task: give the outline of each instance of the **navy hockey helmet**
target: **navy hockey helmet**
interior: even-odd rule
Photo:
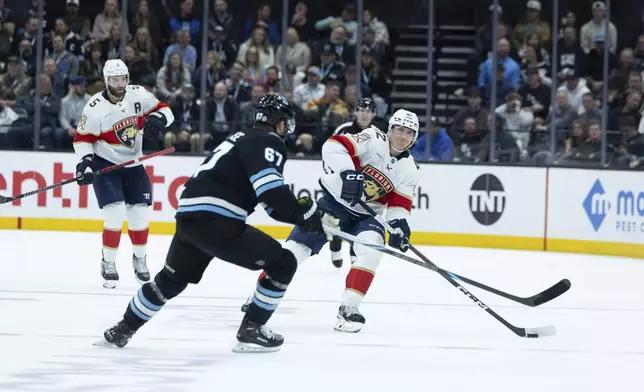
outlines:
[[[260,98],[255,110],[255,123],[264,123],[274,127],[281,121],[285,121],[287,129],[287,133],[292,133],[295,128],[295,109],[292,103],[284,97],[278,94],[268,94]]]
[[[375,112],[376,110],[376,106],[372,98],[367,97],[363,97],[358,100],[355,107],[356,111],[360,109],[367,109],[370,111]]]

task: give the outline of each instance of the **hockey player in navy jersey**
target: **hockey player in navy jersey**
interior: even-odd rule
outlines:
[[[213,257],[252,270],[264,270],[264,277],[257,281],[253,297],[237,333],[237,345],[232,349],[236,352],[263,352],[280,350],[284,337],[273,332],[265,325],[277,307],[296,271],[298,263],[292,252],[283,248],[279,242],[246,222],[247,218],[260,203],[273,219],[299,226],[302,232],[325,236],[322,226],[338,227],[337,219],[321,212],[314,201],[308,198],[296,199],[284,181],[283,171],[287,153],[283,138],[294,129],[294,106],[282,96],[269,94],[260,99],[256,109],[254,126],[231,135],[217,147],[189,179],[181,196],[176,216],[176,231],[167,254],[165,266],[152,281],[143,285],[134,296],[127,307],[122,320],[104,332],[105,342],[120,347],[125,346],[137,330],[153,317],[167,302],[181,293],[190,283],[198,284]]]
[[[149,217],[148,211],[152,201],[151,183],[145,169],[139,162],[95,178],[93,172],[115,164],[119,164],[142,156],[143,133],[160,133],[174,121],[172,112],[167,104],[160,101],[143,87],[129,84],[129,70],[121,60],[115,59],[105,62],[103,72],[106,89],[90,98],[81,115],[74,140],[74,148],[79,160],[75,170],[78,185],[92,184],[99,208],[103,211],[104,219],[101,273],[104,280],[103,287],[114,288],[119,277],[116,267],[116,259],[123,223],[127,219],[129,236],[133,246],[132,262],[136,279],[141,283],[149,281],[150,277],[146,261]]]

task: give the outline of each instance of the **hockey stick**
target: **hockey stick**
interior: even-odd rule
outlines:
[[[94,172],[94,175],[97,176],[111,172],[115,170],[132,164],[137,163],[159,156],[174,152],[175,150],[175,146],[170,148],[159,151],[122,163],[110,166]],[[61,187],[68,184],[76,182],[76,177],[38,189],[18,195],[12,197],[8,197],[0,195],[0,204],[8,203],[20,199],[53,189]]]
[[[466,296],[498,321],[520,337],[531,338],[538,338],[552,336],[556,335],[556,330],[554,326],[545,326],[534,328],[527,328],[517,327],[513,325],[500,316],[485,304],[456,282],[451,276],[449,272],[441,269],[432,264],[431,265],[400,253],[391,250],[383,246],[367,243],[354,236],[324,225],[324,230],[328,233],[353,243],[357,243],[393,256],[431,270],[436,272],[448,281]]]
[[[414,246],[410,243],[410,249],[423,261],[428,264],[431,269],[437,272],[442,272],[448,275],[452,278],[463,282],[505,298],[522,304],[527,306],[534,307],[539,306],[556,298],[568,291],[571,287],[571,282],[567,279],[563,279],[547,289],[530,297],[520,297],[499,290],[468,278],[442,269],[438,267]],[[374,210],[364,202],[360,200],[359,204],[391,233],[393,230],[390,225],[386,222],[380,216],[376,214]]]

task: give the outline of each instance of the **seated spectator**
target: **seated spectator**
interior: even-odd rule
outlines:
[[[557,91],[554,113],[552,109],[545,120],[545,125],[538,127],[537,131],[547,131],[551,129],[551,125],[554,121],[555,130],[557,134],[557,140],[563,140],[570,132],[572,126],[572,122],[577,118],[577,109],[569,104],[568,95],[565,90]]]
[[[146,60],[151,67],[156,70],[161,66],[159,52],[153,41],[149,30],[145,27],[141,27],[136,30],[135,35],[131,43],[142,59]]]
[[[521,96],[517,93],[510,93],[505,98],[505,103],[495,109],[496,117],[501,120],[500,126],[504,131],[508,131],[515,141],[521,151],[527,151],[533,125],[534,117],[533,113],[529,110],[523,109]]]
[[[62,99],[60,107],[59,121],[60,127],[54,129],[53,138],[53,147],[57,149],[70,149],[72,146],[72,141],[76,134],[76,130],[84,108],[91,97],[87,92],[86,80],[82,77],[76,77],[70,80],[70,89],[68,94]]]
[[[233,32],[234,20],[233,15],[229,11],[228,3],[227,0],[214,0],[214,11],[211,15],[209,21],[209,39],[215,39],[211,34],[217,31],[219,26],[223,32],[228,36],[233,36],[234,30]]]
[[[40,144],[38,147],[42,149],[52,149],[54,146],[54,134],[58,132],[59,124],[60,99],[53,94],[51,80],[47,75],[40,75],[40,81],[41,95],[39,98],[35,96],[35,91],[21,101],[4,101],[2,106],[8,106],[14,109],[22,109],[26,111],[29,116],[27,122],[20,125],[14,124],[9,130],[7,134],[7,141],[10,147],[14,149],[22,149],[31,147],[33,143],[34,129],[33,118],[35,110],[36,101],[39,101],[41,109],[41,121],[38,125],[40,136]]]
[[[625,105],[614,109],[610,111],[607,124],[608,130],[615,130],[619,129],[620,119],[626,116],[632,117],[635,124],[639,124],[642,117],[640,110],[642,102],[642,93],[638,91],[632,91],[628,93]]]
[[[464,129],[464,123],[467,118],[474,118],[476,122],[475,127],[476,129],[485,130],[487,125],[488,110],[482,107],[482,96],[480,90],[474,87],[469,90],[468,99],[467,97],[468,106],[460,110],[455,114],[451,129],[451,134],[454,138],[458,133]]]
[[[380,64],[382,64],[384,56],[386,55],[387,45],[381,42],[377,42],[375,39],[375,31],[369,27],[366,27],[362,32],[362,43],[361,47],[363,52],[366,50],[372,52],[376,60]]]
[[[344,89],[344,91],[341,98],[347,105],[349,113],[348,121],[355,121],[355,114],[357,102],[357,94],[356,85],[347,85]]]
[[[358,26],[356,19],[356,10],[354,4],[347,4],[343,10],[340,17],[336,17],[330,16],[315,23],[315,30],[322,32],[326,32],[334,30],[336,27],[340,26],[344,27],[348,40],[348,45],[356,45],[357,40]]]
[[[548,47],[550,45],[551,33],[551,28],[549,23],[539,19],[542,7],[540,2],[536,0],[529,0],[526,5],[526,17],[525,21],[520,23],[515,26],[516,41],[521,46],[525,45],[533,32],[539,35],[540,39],[544,46]]]
[[[345,68],[344,64],[338,61],[338,55],[330,44],[324,46],[320,56],[320,62],[319,66],[322,76],[321,82],[325,84],[331,81],[342,83],[345,83],[344,74]]]
[[[43,74],[49,77],[53,91],[53,95],[58,97],[62,97],[66,95],[67,91],[64,78],[57,70],[56,61],[52,58],[49,57],[44,60],[43,67]]]
[[[635,69],[640,72],[644,72],[644,34],[640,34],[637,40],[635,51],[634,53],[635,61]]]
[[[102,57],[105,59],[115,59],[121,57],[120,47],[121,41],[121,31],[120,24],[116,23],[112,25],[111,32],[110,36],[100,42],[102,50]]]
[[[579,114],[579,119],[587,123],[593,120],[601,121],[602,116],[602,112],[599,108],[600,105],[598,100],[597,100],[592,92],[586,92],[582,98],[582,107],[581,114]]]
[[[214,93],[208,104],[208,118],[211,123],[210,128],[210,137],[212,145],[217,145],[233,132],[239,128],[239,118],[240,120],[239,106],[236,102],[228,97],[228,89],[225,83],[220,82],[215,85]]]
[[[568,98],[568,104],[574,108],[578,112],[576,113],[581,113],[583,109],[582,102],[582,98],[586,93],[590,92],[586,85],[580,82],[580,79],[573,69],[567,69],[563,71],[565,78],[565,83],[558,87],[557,91],[563,91],[567,92]]]
[[[239,104],[240,103],[251,100],[250,85],[243,80],[243,74],[246,72],[244,64],[240,62],[235,62],[228,72],[228,78],[225,82],[228,89],[228,96]]]
[[[628,81],[626,91],[638,91],[644,93],[644,82],[642,73],[636,70],[634,70],[629,74]]]
[[[303,43],[308,43],[314,39],[316,32],[313,24],[309,21],[307,13],[308,13],[308,7],[304,1],[298,1],[295,7],[293,15],[291,21],[290,26],[295,29],[298,33],[299,38]]]
[[[250,85],[257,84],[263,84],[265,81],[265,72],[267,67],[262,66],[259,61],[259,50],[256,46],[251,46],[246,53],[246,56],[243,62],[245,66],[245,70],[243,78],[246,83]]]
[[[583,74],[587,82],[588,87],[596,94],[600,93],[603,91],[604,75],[604,45],[605,37],[603,33],[599,33],[595,39],[595,45],[587,54],[585,62],[585,69]],[[609,52],[609,69],[614,69],[617,65],[617,59],[613,54]]]
[[[88,80],[98,77],[98,78],[102,78],[103,72],[103,67],[105,62],[102,56],[102,52],[101,48],[99,44],[93,44],[89,49],[85,51],[85,59],[82,66],[82,75]]]
[[[58,72],[62,75],[64,79],[75,78],[79,73],[80,69],[78,60],[76,56],[65,49],[64,37],[57,35],[53,37],[52,42],[53,51],[51,56],[57,63]]]
[[[305,117],[308,123],[313,123],[320,124],[319,133],[315,138],[316,142],[321,143],[328,138],[337,127],[346,121],[349,116],[348,105],[340,99],[340,95],[341,85],[336,82],[330,82],[326,84],[325,94],[322,98],[310,100],[307,104],[304,111]]]
[[[308,46],[304,43],[299,41],[299,37],[296,29],[290,27],[287,31],[287,45],[286,52],[284,55],[283,46],[278,46],[276,53],[276,62],[282,65],[282,60],[285,56],[285,67],[284,77],[287,79],[286,82],[288,86],[294,86],[294,78],[299,74],[299,79],[304,78],[304,73],[308,66],[311,65],[311,52]]]
[[[577,119],[572,122],[570,135],[565,139],[564,148],[564,153],[568,153],[577,148],[583,141],[586,137],[587,131],[587,124],[590,122]],[[596,122],[598,120],[591,120]]]
[[[550,71],[550,60],[548,52],[542,47],[538,33],[532,33],[529,37],[526,45],[519,51],[520,65],[522,71],[525,77],[525,71],[529,68],[533,68],[537,70],[543,83],[549,86],[551,82],[547,76]]]
[[[215,26],[213,32],[209,37],[208,49],[216,51],[221,61],[228,70],[236,60],[238,49],[237,44],[229,38],[224,28],[220,26]]]
[[[154,11],[150,9],[148,0],[139,0],[139,4],[133,19],[132,22],[131,31],[138,33],[139,29],[143,28],[148,31],[148,36],[151,40],[152,44],[151,47],[156,48],[160,47],[162,43],[163,31],[159,20]]]
[[[126,45],[124,49],[124,61],[129,70],[130,79],[130,83],[136,85],[141,84],[141,81],[150,77],[155,78],[155,72],[147,61],[139,55],[135,48],[131,45]]]
[[[250,38],[240,46],[237,56],[237,61],[245,62],[247,58],[247,53],[252,48],[254,48],[258,56],[257,61],[257,67],[263,71],[266,68],[275,64],[275,57],[273,49],[266,34],[266,30],[262,27],[258,27],[253,30],[252,38]],[[247,68],[250,65],[246,64]]]
[[[565,35],[565,30],[568,28],[572,28],[575,32],[575,36],[578,29],[577,24],[577,19],[575,13],[571,11],[568,11],[561,21],[558,34],[559,35],[558,39],[563,39]]]
[[[550,109],[551,101],[551,89],[543,85],[537,69],[531,68],[526,71],[527,83],[521,86],[518,92],[522,99],[524,108],[532,111],[535,118],[545,119]]]
[[[493,29],[495,19],[497,19],[499,30],[498,37],[507,39],[512,48],[514,41],[514,34],[510,27],[505,24],[502,19],[502,7],[499,5],[497,9],[493,4],[488,7],[489,12],[489,16],[485,23],[477,29],[475,36],[475,43],[477,59],[485,58],[492,49]],[[502,29],[505,34],[501,34]]]
[[[582,143],[580,143],[578,147],[574,149],[569,153],[563,155],[561,159],[582,162],[599,162],[601,155],[601,138],[602,132],[601,127],[601,123],[596,121],[591,121],[588,125],[588,129],[587,136]]]
[[[638,160],[644,157],[644,135],[638,133],[637,128],[637,124],[638,124],[632,116],[625,116],[620,119],[620,128],[621,139],[619,144],[613,147],[614,160],[616,161],[617,165],[624,168],[629,167],[630,163]]]
[[[485,120],[485,124],[483,128],[480,128],[477,124],[478,120],[474,117],[466,117],[463,121],[462,126],[454,136],[454,143],[456,146],[454,153],[454,161],[477,162],[483,153],[482,149],[486,148],[482,143],[485,134],[485,130],[488,126],[488,116]]]
[[[85,16],[79,12],[79,0],[66,0],[66,14],[64,18],[66,23],[70,28],[72,32],[79,35],[79,36],[83,41],[87,39],[90,33],[91,25],[90,20]]]
[[[21,67],[21,60],[16,56],[10,56],[7,60],[6,73],[0,75],[0,88],[4,88],[9,89],[12,93],[11,99],[20,101],[28,96],[32,87],[32,78],[26,75],[25,74]]]
[[[511,93],[516,92],[516,88],[512,84],[508,84],[508,83],[504,77],[505,73],[505,68],[503,64],[499,63],[497,65],[497,74],[496,99],[496,105],[498,105],[504,101],[506,96]],[[488,107],[492,105],[492,81],[490,76],[488,80],[486,77],[486,84],[481,87],[481,91],[483,92],[484,102],[484,106]]]
[[[242,127],[251,127],[255,120],[255,110],[260,98],[262,98],[267,92],[264,86],[260,84],[253,86],[251,92],[251,100],[247,102],[240,104],[240,122]]]
[[[108,39],[110,37],[113,26],[118,25],[120,30],[121,18],[117,0],[105,0],[105,4],[103,12],[96,16],[91,34],[93,39],[102,40]],[[125,29],[126,35],[129,35],[128,27],[126,22]]]
[[[54,52],[53,43],[53,38],[58,35],[64,38],[64,50],[70,53],[76,57],[80,64],[84,60],[83,45],[83,41],[79,35],[71,31],[64,18],[57,18],[55,22],[55,29],[53,37],[46,50],[46,55],[50,55]]]
[[[279,74],[279,70],[277,66],[271,66],[266,69],[264,81],[264,86],[267,92],[268,93],[279,94],[282,89],[282,83],[285,83],[280,78]]]
[[[348,65],[344,70],[344,86],[357,85],[357,70],[355,65]],[[370,87],[365,83],[360,84],[361,93],[361,97],[369,97],[374,99],[372,91]],[[382,102],[376,105],[377,107],[382,106],[386,107],[387,103],[379,97],[377,97],[376,100],[380,99]]]
[[[611,70],[610,74],[610,78],[616,80],[619,86],[620,93],[626,93],[630,74],[634,71],[635,67],[634,56],[633,50],[629,48],[626,48],[621,51],[619,59],[618,66]]]
[[[190,72],[192,72],[196,69],[197,57],[197,50],[190,42],[190,33],[186,30],[180,30],[176,33],[177,39],[177,43],[170,45],[166,50],[164,55],[163,64],[167,63],[169,55],[173,53],[179,53],[182,58],[183,64],[187,66]],[[189,2],[193,0],[185,0]]]
[[[494,159],[490,155],[490,146],[492,142],[492,135],[489,131],[482,142],[476,162],[499,162],[510,163],[519,161],[521,157],[524,153],[511,133],[506,130],[506,121],[502,118],[497,117],[496,123],[497,127],[494,139]],[[488,129],[492,129],[492,112],[488,117]],[[514,102],[520,104],[518,99]]]
[[[32,50],[31,44],[27,39],[23,39],[19,44],[18,54],[22,71],[28,76],[31,77],[35,76],[36,72],[36,57]],[[4,59],[7,61],[10,56]]]
[[[502,66],[503,72],[502,77],[503,85],[511,88],[516,91],[518,89],[521,77],[519,65],[508,55],[510,50],[509,43],[505,38],[498,41],[497,64]],[[481,89],[491,84],[492,67],[492,59],[490,58],[481,64],[478,85]]]
[[[367,84],[372,91],[374,96],[379,98],[379,102],[388,101],[391,93],[392,83],[391,79],[375,60],[375,53],[369,49],[365,49],[362,54],[362,78],[361,83]],[[387,108],[382,108],[377,112],[387,112]]]
[[[595,1],[592,5],[593,18],[581,27],[580,38],[581,46],[585,53],[589,53],[594,47],[598,41],[596,38],[599,34],[603,35],[606,30],[605,25],[606,21],[605,16],[605,4],[601,1]],[[616,54],[617,47],[618,31],[612,22],[608,21],[609,25],[609,36],[608,49],[612,54]]]
[[[26,24],[24,28],[19,30],[16,35],[17,41],[19,42],[25,39],[29,40],[31,44],[32,48],[32,53],[36,53],[36,39],[38,32],[38,17],[29,17]]]
[[[418,137],[410,152],[416,161],[441,161],[446,162],[452,160],[454,153],[454,144],[452,140],[448,135],[446,129],[440,126],[437,122],[435,117],[432,117],[430,122],[429,131],[422,132]],[[429,148],[427,148],[427,143],[429,143]]]
[[[170,28],[172,33],[175,34],[181,31],[187,31],[190,37],[190,41],[195,42],[199,42],[200,38],[201,24],[200,20],[195,17],[193,13],[194,0],[181,0],[180,11],[180,15],[170,18]]]
[[[321,74],[320,69],[316,66],[309,66],[306,73],[305,83],[301,84],[294,89],[293,94],[293,98],[292,100],[294,104],[304,109],[309,101],[322,98],[325,94],[325,85],[320,83]]]
[[[220,60],[216,51],[212,50],[207,53],[206,88],[208,92],[213,91],[215,84],[221,81],[225,81],[227,78],[227,72],[224,66]],[[196,90],[198,94],[200,92],[201,84],[201,66],[199,66],[193,76],[193,85],[198,86]]]
[[[199,123],[201,107],[201,102],[196,98],[195,89],[191,84],[187,83],[183,87],[180,94],[176,98],[172,104],[171,107],[175,120],[166,132],[164,136],[164,148],[169,148],[174,146],[181,151],[185,151],[196,152],[198,148],[200,139],[200,132]]]
[[[372,13],[369,9],[363,9],[363,28],[367,28],[374,32],[374,42],[382,45],[386,46],[390,44],[390,37],[388,29],[385,23],[381,21],[375,16]]]
[[[176,97],[181,94],[183,86],[191,82],[190,72],[188,67],[183,64],[181,55],[177,52],[170,54],[168,62],[157,72],[157,81],[156,85],[158,98],[171,104]]]
[[[242,40],[247,41],[254,34],[254,30],[258,27],[263,28],[267,36],[267,40],[270,45],[279,45],[281,42],[277,25],[275,22],[271,21],[271,9],[269,5],[263,4],[257,10],[256,18],[252,19],[251,18],[247,19],[244,25],[244,32]]]
[[[355,64],[356,60],[356,46],[350,44],[347,38],[347,30],[341,25],[334,28],[331,32],[331,34],[328,40],[322,40],[318,42],[314,55],[314,63],[318,62],[323,53],[333,52],[337,54],[338,58],[335,60],[346,66],[350,64]]]
[[[584,75],[585,65],[585,54],[577,40],[577,32],[574,26],[566,26],[563,31],[563,36],[558,45],[558,63],[557,68],[559,71],[555,85],[563,82],[564,77],[560,70],[567,68],[573,69],[580,75]]]

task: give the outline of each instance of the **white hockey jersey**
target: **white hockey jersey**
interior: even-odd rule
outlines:
[[[396,219],[408,219],[411,213],[413,200],[418,182],[419,168],[414,159],[407,151],[398,157],[393,157],[390,153],[389,142],[385,134],[376,128],[370,127],[357,134],[333,135],[324,144],[322,148],[323,167],[325,173],[320,180],[322,187],[328,192],[340,203],[348,209],[360,214],[368,214],[359,204],[352,207],[341,198],[342,180],[339,174],[346,170],[354,170],[361,171],[365,177],[365,200],[370,207],[380,214],[386,211],[386,219],[390,221]]]
[[[105,91],[93,95],[84,108],[78,124],[76,135],[74,139],[74,148],[77,155],[81,157],[92,153],[106,160],[116,164],[122,163],[142,156],[142,146],[143,142],[142,133],[143,120],[152,112],[161,111],[166,117],[168,126],[174,121],[174,117],[168,105],[160,101],[143,87],[135,85],[128,85],[123,100],[115,104],[109,100]],[[130,166],[135,166],[141,163],[137,163]]]

